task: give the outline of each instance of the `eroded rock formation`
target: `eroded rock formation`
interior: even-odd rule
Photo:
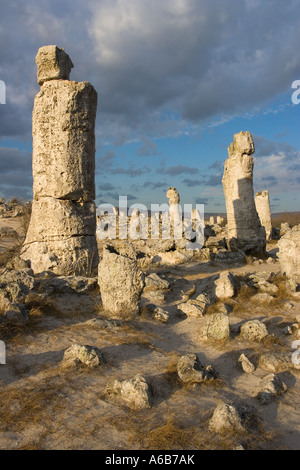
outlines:
[[[181,209],[179,205],[180,201],[180,197],[177,189],[173,187],[169,187],[166,196],[169,200],[170,214],[170,235],[176,239],[182,239],[182,218]]]
[[[23,259],[30,260],[32,269],[36,272],[50,270],[59,275],[78,275],[89,276],[93,267],[97,266],[98,260],[96,236],[96,214],[94,202],[95,194],[95,124],[97,101],[97,94],[91,83],[69,81],[69,75],[73,64],[64,50],[55,46],[45,46],[40,48],[36,57],[38,83],[42,86],[35,98],[33,113],[33,194],[32,215],[27,235],[21,253]]]
[[[278,255],[281,267],[281,271],[290,277],[300,277],[300,225],[295,225],[291,230],[287,231],[285,235],[282,236],[278,242],[279,251]]]
[[[248,254],[262,255],[265,251],[266,242],[265,231],[261,224],[255,207],[253,187],[253,172],[254,160],[252,156],[254,152],[254,143],[250,132],[240,132],[239,134],[235,134],[233,143],[229,146],[228,151],[229,156],[224,165],[223,185],[225,197],[227,213],[227,236],[228,248],[233,251],[241,250]]]
[[[141,294],[144,287],[144,276],[142,272],[138,267],[135,249],[132,244],[128,242],[124,242],[122,246],[106,245],[103,249],[103,257],[99,264],[98,273],[98,278],[102,302],[104,310],[108,312],[111,317],[118,319],[133,319],[139,312]]]
[[[265,189],[264,191],[256,193],[255,200],[255,204],[256,208],[261,224],[265,229],[266,235],[266,240],[270,240],[272,236],[272,225],[271,212],[269,196],[269,192]]]

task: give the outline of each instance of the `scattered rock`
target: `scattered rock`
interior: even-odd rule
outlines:
[[[295,369],[300,370],[300,365],[293,361],[293,352],[287,351],[281,352],[268,352],[260,354],[259,362],[259,366],[268,371],[273,373],[286,371],[287,370]]]
[[[73,344],[72,346],[67,349],[64,353],[63,361],[69,364],[76,364],[81,363],[89,367],[93,367],[98,366],[103,362],[103,357],[101,352],[98,348],[86,345],[85,346],[77,344]]]
[[[236,292],[236,283],[235,278],[232,273],[228,271],[229,272],[222,272],[219,276],[219,278],[214,281],[215,287],[215,294],[218,299],[229,298],[231,298],[235,296]]]
[[[193,317],[197,318],[202,317],[205,313],[206,308],[209,303],[206,301],[201,302],[201,299],[197,300],[196,300],[191,299],[186,302],[178,304],[176,308],[180,310],[184,313],[189,317]]]
[[[159,307],[157,307],[153,310],[153,314],[152,315],[154,319],[160,322],[167,323],[169,319],[169,313],[165,310]]]
[[[280,380],[278,376],[273,373],[268,375],[262,379],[259,385],[259,391],[257,397],[261,404],[268,404],[272,401],[278,396],[282,394],[287,391],[287,386]]]
[[[251,320],[246,322],[241,326],[240,331],[240,337],[246,340],[258,342],[262,341],[268,334],[267,328],[266,327],[264,323],[258,320]]]
[[[111,320],[95,318],[93,318],[91,319],[86,321],[85,324],[101,328],[106,329],[112,329],[119,328],[122,324],[120,321],[116,320]]]
[[[254,372],[255,371],[255,367],[253,363],[243,354],[241,354],[238,360],[238,361],[241,365],[242,368],[244,372],[249,374]]]
[[[220,340],[228,338],[229,338],[230,334],[230,327],[229,320],[227,315],[222,313],[217,313],[212,315],[211,315],[208,321],[207,332],[207,339]]]
[[[106,388],[106,393],[109,399],[111,399],[117,402],[120,402],[128,406],[133,409],[141,409],[150,408],[150,394],[148,385],[145,378],[140,375],[138,375],[131,379],[122,381],[116,380],[108,384]]]
[[[145,277],[145,286],[144,290],[160,290],[169,289],[170,285],[168,281],[160,277],[155,273],[153,273]]]
[[[212,380],[216,378],[216,374],[211,366],[203,366],[198,358],[197,354],[187,354],[180,358],[177,364],[177,371],[179,377],[183,383],[200,383],[204,381]]]
[[[259,293],[252,296],[251,301],[252,302],[256,304],[264,304],[269,305],[274,301],[274,297],[267,293]]]
[[[226,403],[220,403],[216,408],[210,421],[209,422],[209,430],[214,433],[222,434],[233,433],[240,433],[245,431],[245,428],[243,427],[242,420],[236,407],[233,405]]]

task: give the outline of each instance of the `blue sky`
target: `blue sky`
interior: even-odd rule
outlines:
[[[0,79],[6,83],[6,104],[0,105],[0,196],[8,198],[15,196],[32,199],[31,156],[32,143],[31,118],[34,96],[39,90],[36,80],[35,56],[39,47],[52,43],[64,48],[74,63],[70,79],[78,81],[90,81],[99,94],[96,128],[96,203],[106,202],[116,204],[120,195],[127,195],[129,203],[167,203],[165,195],[168,186],[175,186],[180,193],[182,203],[204,203],[206,212],[222,213],[226,210],[221,180],[228,147],[235,133],[248,130],[253,135],[255,146],[254,191],[269,190],[272,212],[299,211],[300,193],[300,144],[299,131],[300,105],[291,103],[292,83],[300,79],[299,28],[300,0],[122,0],[89,0],[83,1],[33,0],[0,1]]]

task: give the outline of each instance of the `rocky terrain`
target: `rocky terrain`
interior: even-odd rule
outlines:
[[[223,184],[227,217],[211,217],[205,222],[198,208],[192,209],[189,221],[182,217],[179,192],[170,186],[166,194],[169,204],[166,211],[157,211],[152,217],[138,210],[126,213],[112,206],[110,212],[98,214],[95,207],[95,121],[97,93],[90,83],[70,81],[69,76],[73,63],[64,49],[52,45],[39,48],[36,58],[38,82],[41,88],[35,99],[33,111],[33,202],[21,204],[14,200],[0,202],[0,449],[99,449],[114,450],[299,449],[300,418],[299,403],[300,381],[300,225],[284,223],[275,229],[272,223],[268,190],[253,195],[254,141],[249,131],[235,134],[224,165]]]
[[[297,350],[292,344],[299,339],[300,297],[298,282],[282,274],[278,256],[277,240],[268,244],[265,260],[227,251],[223,246],[224,227],[206,225],[205,247],[195,252],[149,240],[133,242],[137,256],[137,266],[144,278],[139,313],[130,317],[110,313],[102,304],[97,273],[90,277],[56,275],[51,271],[35,274],[17,255],[1,268],[1,339],[6,344],[6,363],[0,366],[1,388],[1,424],[0,445],[2,449],[299,449],[300,417],[298,403],[300,387],[300,374],[291,357]],[[0,239],[2,249],[17,242],[8,231]],[[22,226],[20,218],[4,218],[5,226],[17,230],[16,221]],[[101,259],[105,242],[100,242],[99,253]],[[113,242],[121,250],[125,242]]]

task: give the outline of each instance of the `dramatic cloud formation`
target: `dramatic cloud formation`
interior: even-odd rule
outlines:
[[[31,176],[29,151],[31,142],[31,116],[34,97],[37,92],[35,56],[39,47],[48,44],[57,44],[68,52],[75,66],[71,73],[71,80],[87,80],[93,84],[99,94],[96,127],[96,173],[112,192],[134,178],[138,179],[141,196],[145,198],[145,190],[154,192],[163,186],[155,186],[158,173],[167,180],[166,186],[182,183],[190,198],[199,183],[205,191],[210,188],[216,192],[220,186],[223,164],[219,156],[224,155],[234,133],[242,129],[227,124],[239,118],[255,128],[256,159],[255,172],[256,186],[271,184],[276,192],[286,190],[287,186],[296,192],[300,177],[299,146],[289,142],[290,135],[286,138],[288,124],[277,125],[277,139],[284,137],[286,142],[278,142],[270,129],[270,123],[281,113],[288,117],[292,101],[280,103],[280,96],[288,94],[293,80],[300,79],[299,28],[300,0],[213,0],[85,0],[50,0],[15,0],[1,3],[0,54],[0,80],[6,81],[7,105],[0,105],[0,145],[12,151],[14,156],[9,160],[5,152],[0,154],[1,178],[1,191],[7,195],[12,191],[30,195]],[[202,144],[202,136],[211,138],[211,149],[206,143],[204,152],[195,151],[191,154],[186,146],[188,137],[198,139],[199,150]],[[260,117],[264,129],[256,129],[255,122],[256,115]]]

